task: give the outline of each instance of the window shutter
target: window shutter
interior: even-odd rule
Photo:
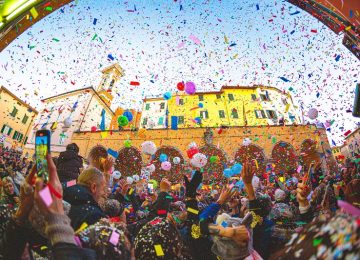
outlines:
[[[260,118],[258,116],[257,110],[253,111],[255,112],[256,118]]]
[[[4,124],[1,130],[1,133],[5,133],[4,132],[6,125]]]

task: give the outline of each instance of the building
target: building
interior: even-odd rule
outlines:
[[[360,128],[357,129],[345,137],[345,141],[342,147],[341,148],[341,154],[347,158],[354,159],[358,157],[356,156],[360,156]]]
[[[179,94],[173,95],[171,99],[167,101],[161,98],[156,98],[144,99],[143,112],[140,127],[153,129],[170,128],[174,129],[183,128],[212,127],[276,125],[283,124],[300,124],[302,120],[297,113],[297,107],[294,106],[291,96],[273,87],[256,86],[252,87],[224,86],[220,91],[212,92],[198,92],[193,95]],[[165,118],[167,118],[167,124]]]
[[[122,69],[119,65],[115,64],[102,70],[102,78],[99,85],[95,90],[92,86],[65,93],[42,100],[43,108],[37,117],[33,126],[31,132],[26,148],[33,151],[35,144],[35,134],[37,130],[43,129],[47,129],[51,130],[51,151],[56,154],[66,149],[67,144],[72,142],[73,133],[77,131],[87,131],[108,130],[112,121],[114,114],[110,106],[113,99],[112,92],[115,85],[124,74]]]
[[[334,146],[336,147],[332,147],[332,153],[334,157],[338,163],[342,163],[344,161],[345,157],[342,153],[341,151],[343,147],[344,146]]]
[[[7,147],[22,148],[27,141],[31,126],[35,118],[38,113],[38,111],[27,104],[16,96],[6,88],[2,86],[0,89],[0,99],[1,103],[0,110],[0,130],[1,128],[0,137],[0,145],[3,145]]]
[[[137,129],[140,124],[141,117],[142,113],[141,112],[134,109],[124,109],[120,107],[118,107],[115,112],[110,124],[110,130],[123,130],[130,129],[134,130]],[[131,113],[133,118],[132,119],[127,126],[125,126],[120,129],[118,123],[118,117],[123,115],[125,112],[129,112]]]
[[[139,128],[152,129],[163,129],[168,127],[167,115],[168,105],[168,101],[162,98],[145,98],[143,104],[142,111]]]

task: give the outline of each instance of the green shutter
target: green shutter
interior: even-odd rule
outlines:
[[[254,110],[256,117],[257,118],[259,118],[256,110]]]
[[[6,125],[4,124],[1,130],[1,133],[5,133],[4,132]]]
[[[24,141],[24,144],[26,144],[28,139],[28,137],[26,137]]]
[[[10,135],[13,129],[10,127],[9,126],[8,135]]]

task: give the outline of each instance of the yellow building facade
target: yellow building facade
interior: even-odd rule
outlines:
[[[217,127],[228,126],[256,126],[267,125],[290,124],[301,124],[301,119],[293,102],[290,94],[285,93],[274,87],[256,86],[251,87],[229,86],[223,86],[220,91],[212,92],[198,92],[192,95],[188,95],[184,93],[177,93],[167,100],[167,107],[166,116],[169,124],[164,124],[162,128],[173,128],[171,129],[184,128]],[[149,115],[144,113],[141,122],[148,121],[157,116],[156,111],[152,111]],[[156,98],[148,98],[144,100],[144,107],[149,104],[162,99]],[[143,123],[140,127],[146,128]]]
[[[2,86],[0,89],[0,100],[1,104],[0,109],[0,137],[1,142],[0,144],[9,147],[18,148],[22,148],[27,141],[31,126],[35,118],[38,113],[34,108],[27,104],[16,96],[6,88]]]

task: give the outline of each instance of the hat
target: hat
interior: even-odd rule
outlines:
[[[166,219],[158,217],[156,217],[141,228],[135,239],[135,255],[136,259],[148,260],[153,259],[187,259],[187,254],[184,249],[184,245],[182,239],[175,226]]]
[[[106,219],[102,219],[102,220],[80,232],[78,235],[83,247],[92,249],[96,251],[97,259],[120,259],[129,260],[131,259],[130,248],[130,243],[127,237],[126,228],[124,224],[120,223],[112,223]]]

